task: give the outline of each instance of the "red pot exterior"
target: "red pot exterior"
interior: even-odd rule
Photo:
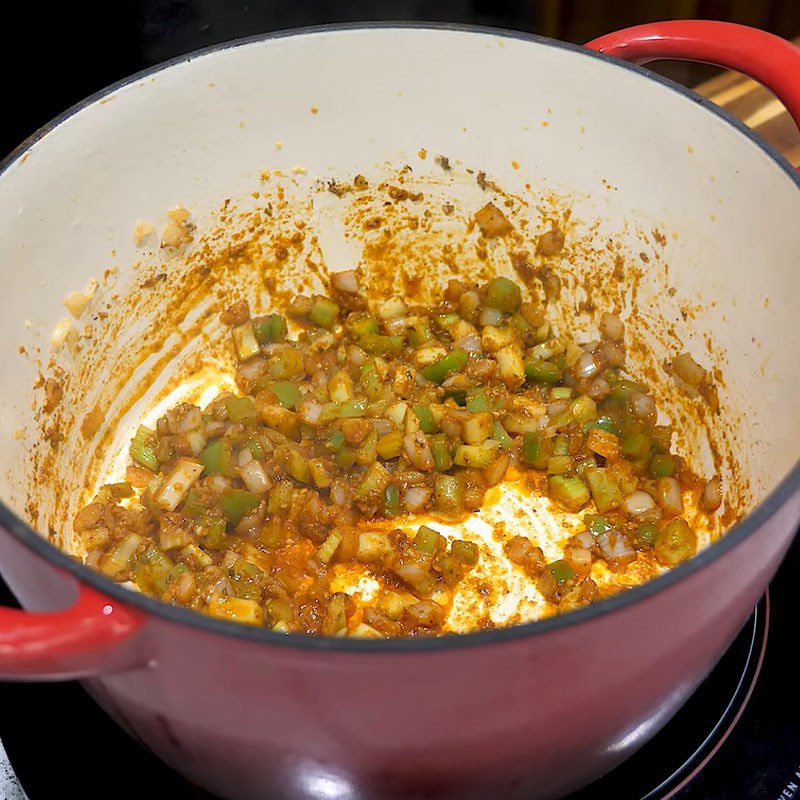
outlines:
[[[150,616],[123,652],[127,662],[143,665],[87,680],[87,688],[124,728],[182,774],[221,797],[248,800],[264,798],[526,797],[555,797],[602,774],[636,750],[670,718],[721,656],[753,609],[789,545],[800,511],[800,495],[796,494],[757,531],[706,566],[648,597],[590,620],[499,643],[426,652],[350,653],[278,646],[226,636]],[[43,609],[65,601],[71,579],[3,531],[0,554],[8,582],[26,608]],[[121,668],[117,650],[97,670]]]

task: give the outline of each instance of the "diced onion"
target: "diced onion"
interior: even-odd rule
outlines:
[[[358,548],[356,554],[357,558],[362,561],[377,561],[392,551],[391,544],[387,536],[381,532],[367,531],[359,534],[358,541]]]
[[[351,364],[357,367],[361,366],[368,361],[368,357],[365,351],[359,347],[351,344],[347,349],[347,356]]]
[[[214,474],[208,479],[210,487],[216,492],[221,493],[230,487],[230,480],[221,474]]]
[[[388,335],[402,335],[408,327],[409,325],[408,317],[398,317],[384,321],[384,327]]]
[[[245,380],[252,381],[258,378],[266,369],[266,360],[262,358],[255,358],[239,365],[238,372]]]
[[[346,492],[344,486],[339,483],[334,483],[331,488],[330,496],[333,503],[340,506],[344,506],[346,501]]]
[[[403,440],[405,451],[412,465],[418,469],[425,470],[431,470],[434,466],[434,460],[428,439],[423,433],[419,432],[411,434],[407,434]]]
[[[659,497],[659,504],[666,514],[676,516],[682,513],[683,509],[683,503],[680,483],[674,477],[663,477],[658,480],[657,486],[657,490]]]
[[[604,558],[613,561],[621,561],[632,560],[635,556],[635,552],[627,543],[623,536],[613,531],[607,531],[596,536],[596,543]]]
[[[608,366],[613,368],[623,366],[625,362],[625,350],[623,346],[620,342],[606,340],[600,344],[598,351],[605,359]]]
[[[334,288],[338,291],[351,294],[356,294],[359,290],[359,286],[357,276],[355,270],[342,271],[334,272],[331,277],[331,281]]]
[[[688,353],[683,353],[675,358],[672,363],[673,372],[680,379],[690,386],[695,387],[699,386],[704,380],[707,373]]]
[[[264,494],[270,489],[272,484],[259,461],[252,459],[239,468],[240,475],[248,490],[254,494]]]
[[[561,400],[548,404],[547,409],[546,409],[548,417],[553,419],[563,414],[569,407],[569,402]]]
[[[397,402],[388,407],[385,412],[387,417],[394,423],[396,427],[401,428],[403,427],[404,422],[408,408],[407,404],[403,402]]]
[[[624,336],[624,326],[618,315],[608,313],[604,313],[601,317],[599,325],[599,329],[602,336],[608,339],[616,341],[622,340]]]
[[[394,297],[382,303],[378,310],[378,315],[381,319],[386,320],[402,316],[406,314],[407,308],[402,299],[398,297]]]
[[[413,513],[419,511],[424,508],[431,496],[431,492],[428,488],[419,486],[412,486],[406,490],[403,496],[403,503],[407,510]]]
[[[191,486],[199,477],[203,470],[203,465],[198,462],[187,459],[179,459],[174,468],[167,477],[154,497],[155,502],[168,511],[173,511],[187,494]]]
[[[454,347],[459,348],[472,353],[482,352],[481,338],[477,333],[473,332],[454,342]]]
[[[205,425],[205,435],[209,438],[213,438],[225,432],[227,426],[224,421],[213,420]]]
[[[574,367],[574,373],[578,379],[586,379],[592,377],[598,373],[598,367],[593,356],[590,352],[584,352],[578,359]]]
[[[198,456],[205,447],[207,439],[198,431],[196,430],[191,432],[187,435],[187,439],[191,448],[193,455]]]
[[[493,326],[498,326],[502,323],[504,316],[503,312],[494,308],[486,307],[481,312],[479,319],[479,325],[484,326],[490,325]]]
[[[104,573],[113,577],[123,572],[126,568],[129,562],[142,540],[141,537],[135,534],[131,534],[120,543],[107,555],[101,558],[99,564],[101,569]]]
[[[359,638],[368,638],[375,639],[386,638],[379,631],[367,624],[362,622],[357,625],[347,633],[348,637]]]
[[[655,419],[657,411],[655,401],[651,395],[639,392],[633,392],[630,396],[630,405],[631,411],[636,418],[643,420]]]
[[[179,434],[188,433],[199,428],[202,422],[201,410],[196,406],[184,406],[167,411],[167,418],[171,431]]]
[[[589,530],[585,530],[573,537],[572,541],[581,547],[591,549],[594,544],[594,538]]]
[[[321,415],[323,408],[321,404],[315,401],[309,399],[305,399],[300,404],[298,408],[298,414],[303,421],[310,425],[315,425],[318,421]]]
[[[324,563],[330,562],[339,546],[342,536],[332,531],[317,551],[317,558]]]
[[[487,467],[482,472],[484,479],[489,486],[495,486],[503,479],[510,463],[510,456],[504,452]]]
[[[701,504],[703,509],[707,512],[712,512],[717,510],[720,506],[722,502],[721,480],[719,476],[715,476],[708,481],[705,486],[701,498]]]
[[[644,516],[655,510],[656,506],[654,499],[649,493],[642,491],[635,491],[623,500],[623,505],[626,511],[633,516],[640,517]]]
[[[570,565],[577,573],[586,574],[590,570],[592,563],[592,554],[590,548],[580,547],[573,547],[568,550],[567,558]]]
[[[520,414],[507,414],[504,418],[503,425],[505,429],[508,433],[521,433],[536,432],[540,430],[544,417],[531,417]]]
[[[588,389],[587,394],[595,401],[599,402],[605,399],[610,393],[610,387],[607,381],[600,377],[598,377],[593,380]]]

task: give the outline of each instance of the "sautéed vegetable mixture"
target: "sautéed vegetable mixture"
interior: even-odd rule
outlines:
[[[106,485],[73,519],[92,565],[116,581],[134,583],[147,594],[218,617],[287,632],[378,638],[442,633],[457,585],[490,553],[474,542],[450,539],[423,523],[410,535],[391,524],[419,517],[458,521],[481,507],[487,490],[511,476],[526,476],[560,508],[581,518],[584,529],[566,542],[563,558],[549,563],[535,541],[518,535],[504,542],[506,556],[557,612],[592,602],[603,594],[589,575],[595,561],[617,570],[644,556],[669,569],[697,551],[697,534],[684,517],[683,498],[690,492],[703,513],[714,513],[722,502],[720,479],[699,480],[671,448],[672,428],[658,423],[658,409],[647,387],[625,372],[624,325],[613,312],[598,316],[600,340],[580,344],[557,334],[546,318],[547,303],[560,292],[559,278],[549,271],[525,288],[502,276],[477,287],[452,279],[436,307],[410,307],[401,295],[375,305],[361,291],[357,271],[334,273],[329,296],[296,296],[286,317],[278,314],[252,317],[247,302],[237,300],[222,315],[238,362],[235,393],[222,392],[206,408],[184,403],[169,410],[152,429],[141,425],[131,443],[126,482]],[[332,589],[335,566],[356,563],[380,580],[380,591],[369,600]],[[711,392],[707,373],[685,353],[673,360],[672,371],[685,388],[704,395]],[[490,203],[475,216],[487,237],[502,233],[503,213]]]

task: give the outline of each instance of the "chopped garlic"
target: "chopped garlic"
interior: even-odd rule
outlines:
[[[75,291],[68,294],[63,300],[63,304],[75,319],[79,319],[83,313],[91,298],[83,293]]]
[[[165,224],[161,234],[161,248],[179,248],[188,242],[190,238],[189,233],[185,226],[179,224],[172,220]]]
[[[191,215],[191,212],[183,206],[179,204],[175,208],[168,211],[167,216],[176,223],[182,224],[186,222]]]
[[[66,317],[58,322],[51,334],[50,341],[53,348],[57,350],[62,347],[71,328],[71,323],[70,318]]]
[[[138,220],[135,225],[133,235],[134,245],[139,248],[144,246],[155,231],[155,226],[143,220]]]

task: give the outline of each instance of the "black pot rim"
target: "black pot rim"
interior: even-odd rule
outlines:
[[[307,634],[286,634],[213,618],[191,610],[167,604],[147,595],[127,589],[94,570],[79,563],[38,534],[0,499],[0,525],[31,550],[103,594],[168,621],[214,633],[278,647],[347,653],[411,653],[434,652],[507,642],[540,635],[593,621],[659,594],[720,558],[752,535],[769,521],[800,488],[800,463],[799,459],[781,482],[757,507],[716,542],[688,561],[659,576],[626,591],[576,610],[539,621],[486,631],[430,637],[372,640],[325,637]],[[37,142],[73,115],[129,84],[204,55],[270,40],[331,32],[397,29],[413,29],[478,34],[523,41],[571,52],[586,58],[599,60],[661,85],[723,120],[752,142],[800,189],[800,175],[779,153],[733,116],[690,89],[637,65],[619,60],[581,46],[520,31],[466,24],[415,22],[361,22],[308,26],[266,33],[213,45],[157,64],[115,83],[79,102],[43,126],[24,141],[0,163],[0,176]]]

